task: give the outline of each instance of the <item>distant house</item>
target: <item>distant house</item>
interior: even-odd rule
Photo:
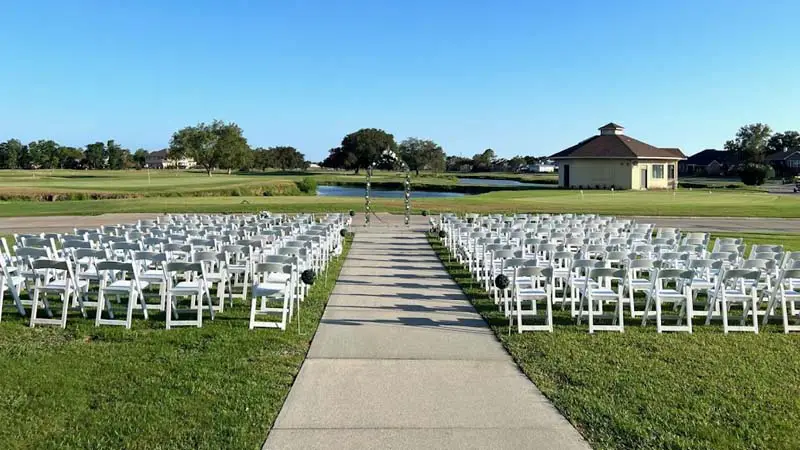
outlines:
[[[185,157],[177,160],[168,158],[168,151],[164,149],[159,151],[155,151],[148,154],[145,161],[146,166],[150,168],[160,169],[173,168],[183,169],[193,168],[195,165],[195,161],[191,158]]]
[[[769,155],[765,158],[765,162],[772,166],[777,174],[785,176],[792,175],[796,175],[800,174],[800,152],[796,151],[780,151]]]
[[[678,162],[687,158],[678,148],[659,148],[624,135],[622,126],[612,123],[599,128],[600,133],[551,156],[559,165],[559,186],[569,188],[609,188],[642,190],[647,189],[665,189],[678,187]]]
[[[530,173],[553,173],[557,170],[555,164],[542,163],[540,164],[531,164],[526,167],[526,171]]]
[[[679,161],[679,173],[682,175],[692,175],[713,176],[724,175],[731,166],[735,164],[733,153],[725,150],[705,149],[689,157],[684,161]]]

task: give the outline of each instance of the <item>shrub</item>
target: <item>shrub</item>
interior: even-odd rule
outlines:
[[[315,178],[311,177],[304,177],[300,182],[296,183],[299,190],[306,194],[315,194],[317,189],[317,182]]]
[[[745,185],[751,186],[764,184],[769,172],[767,167],[757,164],[751,164],[753,163],[744,165],[739,171],[739,174],[742,181]]]

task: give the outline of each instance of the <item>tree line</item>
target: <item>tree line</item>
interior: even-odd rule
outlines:
[[[330,149],[328,156],[319,165],[330,169],[352,170],[356,173],[371,166],[380,169],[399,169],[404,162],[411,171],[454,172],[516,171],[543,159],[529,156],[516,156],[510,159],[498,158],[493,149],[487,149],[469,158],[458,156],[447,156],[443,148],[433,140],[411,137],[397,143],[393,135],[381,129],[365,128],[346,135],[338,147]],[[185,127],[172,134],[166,153],[166,165],[178,167],[178,161],[186,161],[210,174],[215,170],[279,169],[283,170],[306,169],[309,165],[305,155],[292,146],[251,147],[244,136],[242,128],[235,123],[216,120]],[[92,143],[82,147],[63,146],[52,140],[40,140],[25,144],[15,138],[0,144],[0,169],[108,169],[115,170],[147,167],[149,152],[142,148],[133,152],[119,145],[113,140]]]
[[[290,146],[261,147],[251,148],[244,137],[242,129],[234,123],[213,121],[183,128],[172,135],[169,146],[166,150],[166,160],[176,161],[190,158],[195,165],[206,170],[209,176],[213,170],[248,170],[253,168],[290,170],[307,168],[309,164],[302,153]],[[122,147],[113,140],[88,144],[84,147],[63,146],[52,140],[37,140],[24,145],[19,139],[10,139],[0,144],[0,169],[104,169],[108,170],[139,169],[147,167],[150,153],[144,149],[138,149],[134,152]]]
[[[754,185],[762,185],[772,171],[779,172],[779,175],[787,175],[795,172],[792,168],[779,164],[780,158],[774,158],[779,155],[788,155],[793,152],[800,151],[800,132],[792,130],[775,133],[768,125],[761,123],[743,125],[737,132],[734,139],[728,140],[724,145],[724,149],[732,154],[728,162],[739,175],[745,184]],[[770,165],[769,160],[775,162]]]

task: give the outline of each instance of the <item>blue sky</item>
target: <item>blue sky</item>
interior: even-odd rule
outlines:
[[[52,138],[63,144],[76,146],[112,138],[127,148],[165,148],[172,132],[182,127],[216,118],[240,124],[252,146],[292,145],[318,161],[348,133],[363,127],[384,128],[399,140],[411,136],[435,139],[450,154],[471,155],[491,146],[502,156],[554,153],[596,132],[596,128],[610,121],[624,125],[630,135],[659,146],[681,147],[687,155],[708,147],[720,147],[743,123],[766,122],[777,130],[800,129],[800,38],[797,29],[800,3],[795,0],[745,1],[700,0],[648,1],[362,1],[224,1],[186,0],[0,1],[0,140]]]

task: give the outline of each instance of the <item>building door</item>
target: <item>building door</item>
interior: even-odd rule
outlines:
[[[648,172],[647,168],[642,168],[641,171],[641,180],[640,185],[642,189],[648,189]]]
[[[570,166],[566,163],[563,167],[563,173],[564,185],[563,187],[569,188],[570,186]]]

